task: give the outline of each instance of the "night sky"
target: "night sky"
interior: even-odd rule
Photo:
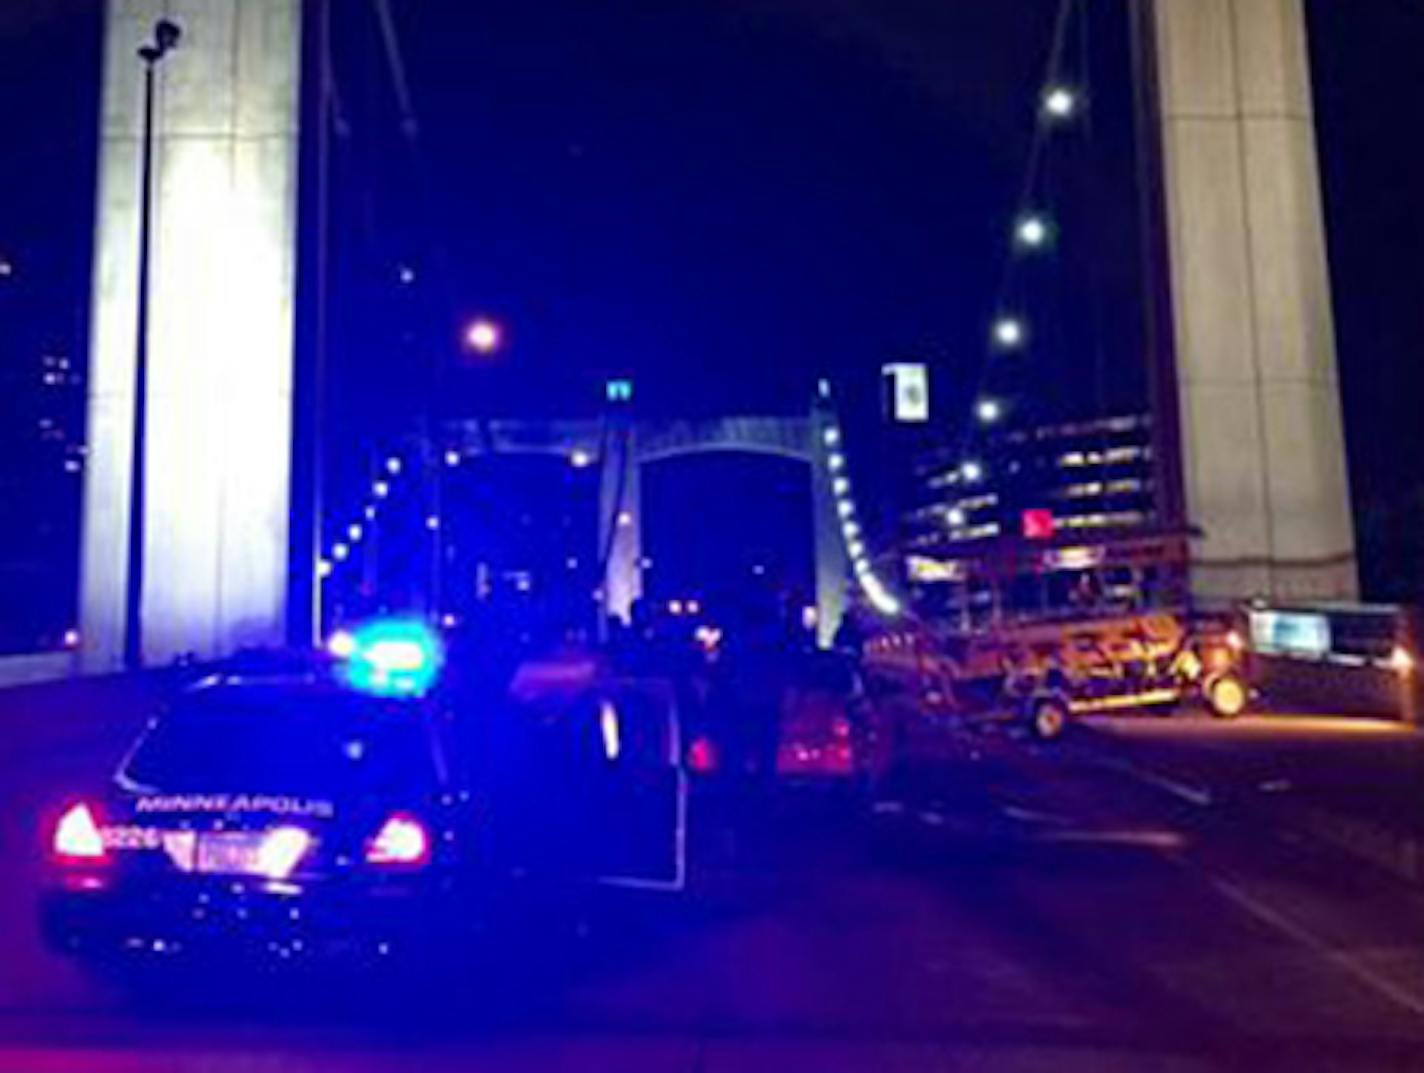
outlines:
[[[568,412],[592,408],[605,374],[633,374],[642,406],[667,412],[797,409],[819,374],[833,376],[863,421],[874,405],[880,363],[910,356],[934,365],[941,431],[949,435],[980,370],[1057,0],[670,0],[662,2],[395,2],[421,132],[414,144],[401,136],[375,21],[366,3],[339,4],[336,59],[344,125],[336,156],[333,403],[342,435],[395,434],[409,421],[433,359],[449,362],[445,406],[463,410]],[[1314,0],[1309,4],[1352,472],[1371,588],[1380,595],[1418,594],[1424,525],[1424,423],[1418,420],[1424,326],[1415,267],[1424,260],[1423,151],[1413,133],[1424,110],[1424,8],[1410,0]],[[1061,245],[1016,292],[1036,319],[1034,362],[1002,385],[1041,413],[1134,406],[1141,397],[1141,297],[1124,7],[1094,2],[1091,22],[1073,32],[1067,63],[1093,94],[1089,123],[1054,144],[1045,194],[1062,219]],[[0,325],[0,361],[13,362],[44,333],[82,355],[91,215],[98,23],[93,0],[8,0],[0,9],[0,110],[7,130],[0,179],[0,245],[27,277],[23,321]],[[492,368],[469,369],[453,343],[462,317],[487,311],[509,325],[510,345]],[[398,265],[416,268],[416,285],[400,287]]]
[[[957,417],[981,361],[1058,0],[1021,0],[1013,5],[691,2],[640,5],[546,4],[411,5],[400,22],[421,133],[418,162],[400,138],[374,19],[343,20],[336,62],[351,134],[342,144],[342,206],[351,264],[388,266],[408,256],[439,273],[441,248],[455,282],[457,312],[489,309],[509,321],[515,341],[500,368],[471,376],[471,402],[512,409],[585,407],[603,374],[631,372],[645,404],[668,411],[800,409],[817,375],[832,375],[857,398],[875,398],[874,373],[885,359],[920,358],[938,366],[946,421]],[[1124,20],[1108,13],[1072,49],[1074,74],[1088,73],[1097,104],[1088,127],[1058,145],[1049,184],[1065,230],[1057,267],[1036,281],[1044,349],[1068,360],[1058,388],[1072,402],[1087,403],[1094,360],[1089,314],[1114,318],[1101,359],[1116,371],[1106,406],[1133,405],[1140,396],[1137,237]],[[376,302],[362,304],[375,324],[349,322],[353,344],[392,326]]]

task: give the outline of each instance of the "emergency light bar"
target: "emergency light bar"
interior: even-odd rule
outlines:
[[[328,639],[328,652],[341,661],[339,673],[347,685],[359,691],[380,696],[419,696],[429,691],[437,682],[444,660],[443,647],[437,633],[422,620],[408,618],[372,621],[349,631],[340,631]]]

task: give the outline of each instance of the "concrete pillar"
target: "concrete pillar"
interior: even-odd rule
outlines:
[[[1300,0],[1155,0],[1154,24],[1187,520],[1204,530],[1204,539],[1194,542],[1193,591],[1206,601],[1264,594],[1277,598],[1354,596],[1357,584],[1304,17]]]
[[[641,469],[636,432],[631,426],[622,423],[610,436],[602,459],[599,502],[599,553],[608,555],[604,584],[604,607],[606,617],[628,619],[633,603],[642,595],[641,490]]]
[[[135,53],[162,15],[180,23],[183,40],[161,66],[156,115],[143,605],[145,657],[159,663],[185,651],[211,657],[244,645],[278,643],[284,636],[289,510],[300,14],[300,0],[109,0],[104,61],[89,396],[89,463],[86,478],[81,594],[84,668],[95,672],[117,667],[123,646],[134,373],[142,65]]]
[[[830,646],[845,614],[849,563],[832,485],[832,473],[827,462],[829,451],[824,440],[824,430],[834,424],[828,412],[817,414],[810,423],[812,441],[809,446],[812,498],[818,643],[825,648]]]

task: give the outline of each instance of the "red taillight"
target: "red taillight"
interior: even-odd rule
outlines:
[[[91,808],[86,803],[78,803],[69,808],[60,818],[55,827],[52,844],[53,857],[59,862],[69,864],[98,864],[107,862],[109,858],[99,825]]]
[[[424,824],[416,817],[407,813],[396,813],[388,817],[379,830],[367,845],[365,858],[368,864],[390,868],[419,868],[429,863],[431,847],[429,834]]]
[[[716,770],[718,766],[718,757],[715,745],[706,738],[698,738],[692,742],[687,754],[687,764],[691,771],[698,774],[707,774]]]

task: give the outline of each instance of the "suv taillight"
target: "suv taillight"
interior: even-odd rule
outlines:
[[[83,802],[74,805],[64,812],[55,826],[51,848],[54,859],[59,863],[68,864],[90,865],[107,863],[110,858],[105,846],[99,824],[91,807]]]
[[[367,843],[365,859],[368,864],[390,869],[414,869],[422,867],[429,863],[431,850],[431,839],[426,826],[413,814],[398,812],[388,817],[373,838]]]

